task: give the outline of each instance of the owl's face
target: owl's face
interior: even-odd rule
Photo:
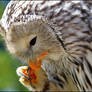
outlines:
[[[62,47],[60,43],[56,38],[55,33],[54,35],[53,29],[51,29],[49,25],[43,23],[39,23],[33,22],[35,23],[19,24],[15,24],[10,27],[8,32],[7,33],[5,39],[8,49],[12,54],[14,54],[25,61],[28,61],[35,58],[35,57],[39,56],[40,53],[44,52],[48,52],[48,56],[44,57],[47,59],[51,59],[55,60],[59,58],[59,57],[62,52]]]

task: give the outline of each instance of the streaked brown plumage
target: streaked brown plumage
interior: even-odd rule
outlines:
[[[70,0],[66,1],[61,0],[59,1],[48,1],[42,0],[44,1],[11,1],[8,5],[1,20],[1,25],[0,30],[4,37],[9,51],[13,54],[14,54],[24,60],[27,61],[37,56],[42,52],[47,51],[49,52],[49,55],[43,60],[43,64],[42,67],[48,75],[50,81],[51,80],[55,82],[55,83],[59,85],[64,81],[63,86],[65,86],[64,83],[65,83],[69,84],[67,82],[71,76],[72,81],[80,91],[83,90],[85,91],[92,90],[92,60],[91,62],[92,56],[92,6],[92,2],[90,1],[82,1],[84,0],[74,1]],[[34,46],[32,43],[30,46],[30,41],[31,41],[37,37],[37,39]],[[54,76],[58,77],[55,80]],[[59,79],[61,80],[63,81],[59,81]],[[62,85],[61,88],[63,88]]]

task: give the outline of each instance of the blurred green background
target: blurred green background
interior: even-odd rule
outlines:
[[[11,55],[10,55],[5,46],[5,44],[3,39],[0,34],[0,91],[27,91],[27,89],[21,84],[20,83],[18,80],[19,80],[19,78],[16,73],[16,70],[18,67],[23,65],[21,62]],[[3,1],[5,0],[1,1],[0,2],[0,17],[1,19],[4,10],[6,6],[9,1]]]

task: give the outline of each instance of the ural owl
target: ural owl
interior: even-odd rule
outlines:
[[[42,64],[42,72],[47,73],[45,74],[42,73],[42,76],[44,76],[47,78],[42,81],[43,87],[46,80],[51,81],[49,82],[48,83],[48,91],[51,87],[49,83],[53,84],[52,91],[55,87],[59,87],[63,90],[64,89],[69,85],[68,89],[66,90],[72,90],[71,85],[72,87],[81,91],[87,91],[92,90],[92,4],[91,0],[89,1],[85,0],[80,0],[76,1],[72,0],[68,0],[48,1],[44,0],[40,1],[23,1],[17,0],[19,1],[14,1],[12,0],[7,6],[0,22],[0,29],[1,33],[5,40],[7,47],[10,52],[26,62],[26,63],[36,57],[41,53],[47,51],[48,55],[43,59]],[[39,73],[41,77],[41,75],[41,70]],[[25,85],[30,87],[32,86],[30,85]],[[36,89],[37,87],[39,85],[36,85]],[[43,90],[42,88],[39,90]],[[21,82],[23,83],[22,79]]]

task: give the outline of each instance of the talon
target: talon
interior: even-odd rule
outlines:
[[[22,76],[27,74],[25,73],[28,68],[28,66],[22,66],[18,68],[17,67],[16,73],[17,71],[18,76]]]
[[[21,77],[20,77],[19,81],[24,85],[26,85],[24,86],[30,85],[30,81],[28,80],[23,76]]]
[[[22,73],[23,72],[26,77],[27,75],[27,70],[26,69],[22,69]]]

